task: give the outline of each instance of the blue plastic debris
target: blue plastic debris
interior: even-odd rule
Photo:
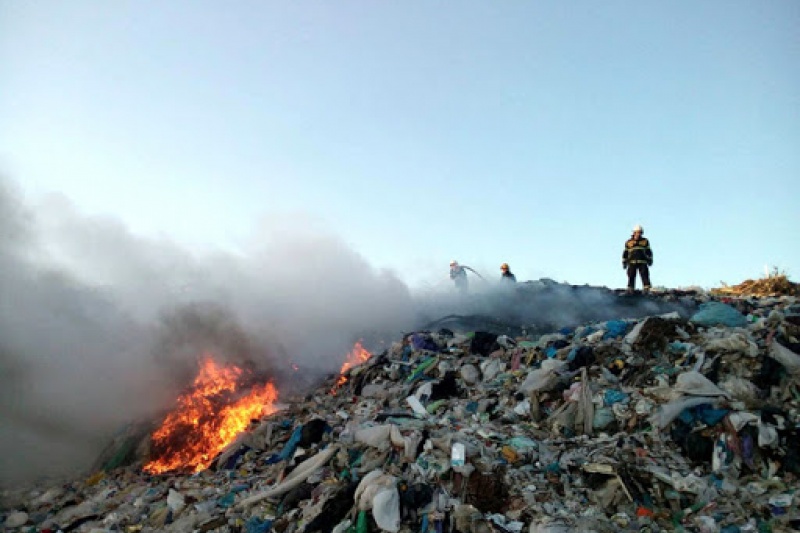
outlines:
[[[711,404],[703,404],[689,408],[683,410],[679,416],[680,420],[688,424],[692,424],[696,421],[699,421],[708,426],[713,426],[719,423],[730,411],[726,409],[715,409]]]
[[[235,500],[235,493],[231,491],[221,498],[217,502],[220,507],[225,508],[229,508],[234,504]]]
[[[606,406],[610,406],[616,403],[626,402],[628,399],[628,395],[621,391],[614,389],[609,389],[605,391],[604,398],[604,402]]]
[[[242,445],[235,453],[228,458],[223,467],[223,468],[227,470],[231,470],[235,468],[238,461],[250,448],[248,446]]]
[[[571,349],[567,357],[567,361],[573,361],[577,355],[578,349],[579,348],[575,347]]]
[[[627,332],[628,327],[628,323],[626,321],[618,320],[613,320],[606,322],[605,326],[606,332],[603,337],[605,339],[617,338]]]
[[[722,325],[730,327],[741,327],[746,325],[747,321],[746,317],[734,308],[724,303],[711,301],[700,305],[699,310],[691,317],[690,321],[703,326],[711,326]]]
[[[268,533],[272,527],[273,521],[268,519],[263,520],[255,516],[250,517],[245,524],[245,529],[246,533]]]
[[[302,437],[303,426],[299,425],[295,429],[280,454],[270,456],[265,463],[272,464],[289,459],[293,456]]]

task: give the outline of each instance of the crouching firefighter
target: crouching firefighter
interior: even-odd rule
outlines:
[[[640,225],[636,225],[633,230],[633,233],[630,239],[626,241],[622,257],[623,268],[627,270],[628,280],[627,290],[629,294],[634,291],[635,287],[637,271],[641,278],[643,286],[643,292],[648,293],[651,288],[649,273],[649,268],[653,262],[653,254],[648,239],[643,237],[643,229]]]

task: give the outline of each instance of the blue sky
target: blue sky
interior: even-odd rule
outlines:
[[[86,1],[0,2],[0,173],[21,187],[31,202],[50,192],[64,193],[84,214],[116,216],[137,235],[166,237],[193,249],[242,250],[264,226],[280,232],[280,224],[308,225],[339,236],[377,268],[390,268],[411,284],[434,284],[445,277],[451,257],[497,277],[505,260],[522,280],[548,277],[577,284],[625,285],[619,255],[634,223],[642,223],[655,249],[654,285],[715,285],[761,275],[766,264],[800,277],[800,191],[800,3],[793,1],[617,2],[328,2]]]

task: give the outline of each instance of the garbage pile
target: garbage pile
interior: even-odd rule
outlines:
[[[700,532],[789,531],[800,529],[800,305],[795,297],[736,299],[724,303],[701,294],[696,312],[688,320],[678,313],[593,323],[537,335],[515,337],[482,331],[424,330],[405,335],[388,349],[346,372],[343,384],[337,375],[281,411],[255,422],[205,470],[192,475],[175,472],[157,476],[142,473],[143,457],[125,467],[117,461],[84,480],[50,487],[4,493],[0,523],[6,531],[148,532],[159,531],[204,531],[260,533],[415,531],[426,533],[544,533],[642,531],[696,531]]]
[[[755,280],[749,279],[737,285],[731,286],[724,286],[711,292],[721,296],[746,296],[763,297],[786,296],[800,296],[800,284],[791,282],[785,274],[778,274],[776,273],[760,279]]]

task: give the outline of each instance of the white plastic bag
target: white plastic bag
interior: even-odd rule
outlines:
[[[372,506],[372,513],[377,525],[380,529],[394,533],[400,530],[400,502],[399,494],[396,488],[385,488],[376,494],[373,499]]]
[[[771,343],[769,355],[784,366],[789,374],[794,375],[800,375],[800,356],[777,342],[774,341]]]
[[[677,377],[676,384],[674,389],[683,393],[695,396],[721,396],[730,397],[730,394],[721,389],[707,378],[698,372],[694,371],[689,371],[681,374]]]

